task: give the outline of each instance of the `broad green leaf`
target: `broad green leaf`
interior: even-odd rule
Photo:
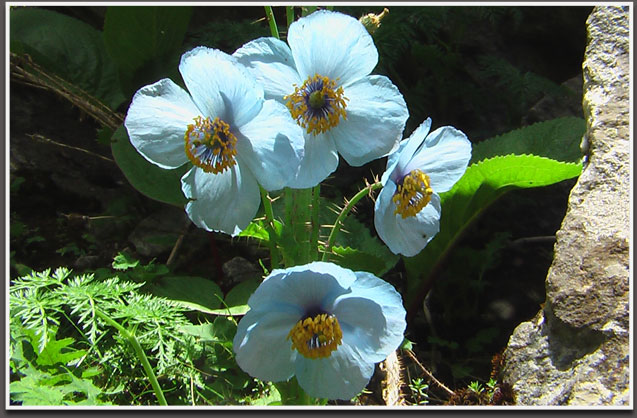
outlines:
[[[250,296],[252,295],[262,281],[255,279],[251,279],[242,282],[238,284],[229,291],[226,296],[224,302],[228,307],[233,307],[237,306],[246,305]]]
[[[249,305],[245,304],[243,305],[239,305],[226,308],[212,309],[197,309],[202,312],[213,315],[226,316],[240,316],[245,314],[250,310]]]
[[[32,7],[9,8],[10,18],[10,51],[20,54],[26,53],[41,67],[54,73],[69,83],[101,101],[112,109],[116,109],[125,99],[120,87],[117,68],[106,52],[101,32],[80,20],[49,10]]]
[[[108,6],[104,24],[104,41],[106,45],[106,49],[119,68],[120,73],[126,84],[133,82],[135,73],[140,69],[150,73],[149,77],[159,79],[172,73],[176,73],[178,61],[178,51],[183,41],[190,19],[192,11],[190,6]],[[126,89],[138,87],[131,85]],[[170,59],[173,55],[177,59]]]
[[[149,162],[137,152],[130,142],[126,130],[122,125],[117,129],[113,135],[111,145],[111,150],[115,160],[118,165],[131,185],[141,193],[152,199],[177,206],[183,207],[187,201],[181,190],[181,178],[189,168],[188,164],[176,169],[170,170],[163,169]]]
[[[407,303],[419,297],[419,291],[429,279],[430,274],[465,230],[489,205],[506,192],[518,188],[526,188],[546,186],[578,176],[581,171],[581,164],[562,162],[542,157],[529,155],[507,155],[486,159],[470,166],[457,184],[448,192],[441,194],[442,212],[440,223],[440,231],[421,253],[411,258],[403,257],[408,274]]]
[[[367,253],[363,251],[348,247],[335,246],[331,249],[335,256],[331,257],[331,261],[341,266],[354,271],[366,271],[374,274],[377,276],[381,276],[395,264],[395,261],[382,258],[378,256]],[[398,260],[398,257],[396,256],[391,258]]]
[[[566,162],[579,162],[582,156],[579,145],[585,130],[585,120],[575,117],[564,117],[538,123],[505,133],[473,145],[471,164],[472,163],[500,155],[516,154],[521,155],[526,154],[540,156]]]
[[[203,323],[205,324],[193,325],[183,325],[179,330],[187,334],[198,338],[204,341],[216,341],[216,339],[214,331],[214,327],[213,323]]]
[[[218,285],[209,279],[193,276],[172,276],[170,277],[163,277],[153,282],[149,287],[150,292],[154,295],[168,299],[181,306],[186,308],[203,312],[207,312],[219,308],[222,298],[222,292]]]

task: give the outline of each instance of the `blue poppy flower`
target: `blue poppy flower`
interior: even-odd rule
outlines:
[[[315,262],[310,264],[272,271],[247,302],[251,310],[240,320],[233,344],[237,362],[242,369],[251,375],[265,381],[286,381],[295,375],[300,386],[311,396],[332,399],[352,399],[366,386],[374,371],[374,364],[383,360],[401,344],[406,326],[405,313],[400,294],[388,283],[367,272],[354,272],[331,263]]]
[[[471,156],[471,143],[464,133],[450,126],[442,127],[429,134],[431,119],[427,118],[412,134],[409,138],[401,142],[398,150],[388,157],[387,168],[381,179],[383,187],[376,200],[374,222],[377,233],[393,253],[411,256],[418,254],[439,231],[441,208],[440,198],[438,194],[449,190],[464,174]]]
[[[189,200],[185,209],[191,220],[199,227],[235,235],[245,228],[254,217],[260,204],[259,184],[268,191],[285,188],[297,172],[303,150],[300,129],[290,116],[285,106],[273,100],[265,100],[263,89],[251,73],[233,57],[218,50],[204,47],[198,47],[182,55],[179,68],[188,92],[169,79],[164,79],[141,88],[134,96],[126,117],[125,124],[131,143],[148,161],[167,169],[177,168],[190,161],[193,166],[181,179],[183,192]]]
[[[351,166],[359,166],[388,154],[398,146],[409,113],[402,95],[386,76],[370,75],[378,60],[378,53],[368,32],[359,21],[345,14],[321,10],[290,24],[286,43],[271,37],[260,38],[247,43],[233,54],[242,63],[249,67],[263,85],[266,96],[286,104],[292,116],[304,130],[305,149],[299,172],[291,187],[300,188],[313,187],[337,169],[340,154]]]

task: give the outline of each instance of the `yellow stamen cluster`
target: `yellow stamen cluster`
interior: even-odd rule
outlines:
[[[336,87],[336,82],[327,77],[317,74],[307,79],[300,88],[296,84],[294,93],[283,97],[292,116],[300,126],[306,129],[307,133],[316,134],[325,132],[339,124],[341,118],[346,119],[346,98],[342,87]]]
[[[235,158],[237,152],[235,147],[237,139],[230,131],[229,125],[217,117],[212,122],[209,117],[204,118],[198,116],[194,118],[194,124],[188,125],[184,138],[186,155],[195,166],[202,168],[205,172],[217,174],[237,164]]]
[[[307,358],[315,359],[328,357],[341,344],[342,338],[342,332],[336,316],[323,313],[312,317],[308,317],[297,322],[286,337],[292,341],[292,349],[296,349],[300,354]]]
[[[401,184],[399,183],[392,199],[396,205],[395,214],[400,214],[403,219],[412,216],[414,216],[430,202],[433,191],[431,187],[429,176],[420,170],[416,169],[405,176]]]

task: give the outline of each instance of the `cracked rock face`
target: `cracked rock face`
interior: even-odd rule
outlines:
[[[518,405],[628,405],[630,400],[629,372],[629,293],[630,193],[629,36],[629,12],[627,6],[595,7],[588,20],[588,42],[583,66],[584,82],[583,104],[588,128],[582,146],[586,154],[585,167],[569,198],[569,207],[561,228],[557,233],[555,256],[546,281],[547,296],[544,308],[533,320],[519,325],[511,337],[505,353],[503,380],[512,384]]]

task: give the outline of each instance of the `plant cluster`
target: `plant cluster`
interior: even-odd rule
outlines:
[[[409,322],[422,307],[436,274],[466,229],[496,200],[512,189],[541,187],[579,176],[582,167],[578,144],[584,128],[580,118],[561,118],[527,126],[475,144],[455,126],[433,127],[432,119],[409,107],[402,94],[410,89],[394,70],[411,27],[405,25],[401,34],[382,31],[385,13],[361,17],[315,7],[285,8],[286,26],[278,26],[272,7],[264,7],[271,37],[257,31],[231,54],[215,45],[183,48],[191,7],[107,7],[103,32],[68,16],[35,7],[11,10],[11,54],[13,74],[68,98],[102,125],[101,137],[109,139],[114,159],[132,186],[151,199],[183,208],[193,225],[203,230],[247,238],[267,248],[269,257],[261,261],[265,278],[240,284],[226,293],[208,278],[180,275],[163,264],[143,264],[126,253],[117,254],[111,267],[73,276],[67,268],[30,273],[11,281],[11,401],[24,405],[176,404],[180,405],[295,404],[322,405],[356,398],[370,382],[377,364],[403,345]],[[360,182],[361,190],[341,203],[327,198],[320,188],[343,165],[358,167],[386,158],[385,169]],[[483,66],[485,77],[494,77],[529,100],[539,91],[560,89],[530,74],[501,73],[508,65],[491,60]],[[410,52],[430,63],[434,80],[454,69],[453,39],[447,54],[425,45],[412,46]],[[373,228],[351,215],[358,202],[373,198]],[[417,405],[429,403],[428,384],[416,377],[408,386]],[[435,13],[444,21],[448,9],[422,9],[412,17],[421,30]],[[402,260],[406,275],[402,283],[381,279]],[[468,392],[493,397],[497,382],[489,381],[486,388],[471,382]],[[479,292],[487,262],[483,262],[473,286]],[[487,261],[495,256],[499,243],[485,249]],[[491,338],[488,334],[475,336],[476,348]],[[484,9],[488,19],[499,19],[496,9]],[[429,343],[454,346],[432,335]],[[430,38],[442,44],[434,24]],[[82,40],[66,50],[70,37]],[[60,34],[53,40],[42,36],[43,32]],[[126,104],[125,117],[115,111]]]

